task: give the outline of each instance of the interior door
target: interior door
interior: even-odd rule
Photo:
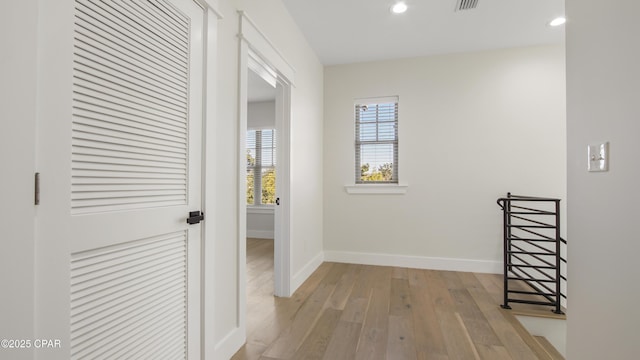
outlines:
[[[64,10],[73,15],[43,21],[45,26],[62,36],[69,29],[69,43],[44,33],[43,38],[59,43],[58,53],[47,44],[43,50],[47,63],[42,68],[42,106],[52,111],[42,116],[40,163],[42,167],[42,203],[38,215],[38,257],[41,269],[36,280],[38,299],[37,330],[43,337],[62,338],[62,349],[56,353],[58,358],[91,359],[139,358],[160,359],[200,359],[201,231],[198,214],[191,214],[191,225],[186,221],[190,213],[201,209],[201,178],[203,110],[204,11],[192,0],[117,1],[75,0]]]

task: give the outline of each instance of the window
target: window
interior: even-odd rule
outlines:
[[[276,137],[274,129],[264,129],[262,130],[248,130],[247,135],[247,191],[246,195],[247,201],[247,205],[272,205],[275,203]]]
[[[373,183],[392,184],[398,184],[398,97],[393,98],[375,99],[365,99],[357,101],[355,105],[355,180],[356,184],[369,184]]]

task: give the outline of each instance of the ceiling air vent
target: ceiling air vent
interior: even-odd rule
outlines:
[[[458,11],[474,9],[478,6],[478,0],[457,0],[456,9],[456,11]]]

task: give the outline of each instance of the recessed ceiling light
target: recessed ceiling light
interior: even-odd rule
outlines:
[[[407,6],[404,2],[399,2],[392,6],[391,11],[396,14],[400,14],[406,12],[408,7]]]
[[[549,23],[549,25],[554,27],[562,25],[566,23],[566,18],[562,17],[558,17],[554,19]]]

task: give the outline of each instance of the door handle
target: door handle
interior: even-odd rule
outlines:
[[[275,201],[276,205],[280,205],[280,199],[278,196]]]
[[[189,212],[189,216],[186,220],[187,223],[190,224],[198,224],[202,221],[204,220],[204,213],[202,213],[199,211],[191,211],[193,212]]]

